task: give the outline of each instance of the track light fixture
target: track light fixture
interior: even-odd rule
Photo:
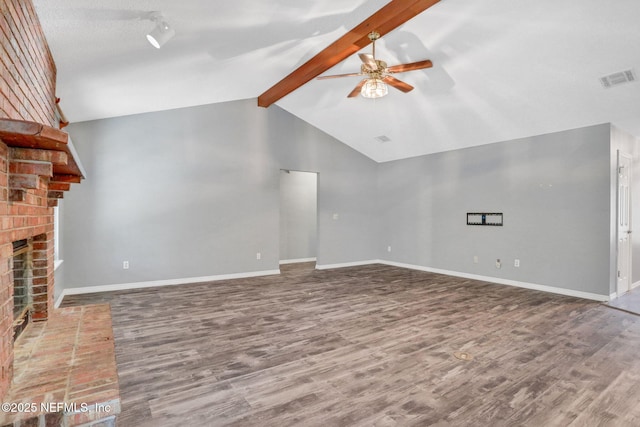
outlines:
[[[158,12],[152,12],[149,19],[153,21],[156,24],[152,31],[149,32],[146,36],[150,44],[156,48],[160,48],[175,35],[175,31],[166,21],[162,14]]]

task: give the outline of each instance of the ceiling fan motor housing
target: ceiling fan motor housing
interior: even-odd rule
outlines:
[[[376,59],[375,50],[375,43],[380,37],[380,33],[373,31],[367,35],[372,43],[372,54],[360,53],[358,54],[362,62],[359,73],[352,73],[317,77],[320,79],[355,76],[365,76],[348,95],[349,98],[353,98],[360,93],[364,96],[370,98],[377,98],[387,95],[387,90],[386,85],[388,84],[401,91],[406,93],[414,89],[414,87],[392,76],[392,74],[432,67],[433,63],[429,60],[424,60],[406,64],[402,64],[389,67],[385,61]]]

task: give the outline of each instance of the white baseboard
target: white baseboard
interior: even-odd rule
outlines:
[[[55,303],[55,308],[59,307],[63,299],[67,295],[73,295],[116,291],[146,288],[152,287],[177,285],[197,283],[245,278],[273,275],[281,274],[279,269],[277,270],[270,270],[251,272],[198,277],[152,281],[105,285],[82,287],[68,288],[63,290],[60,296]]]
[[[541,291],[599,301],[608,301],[616,297],[616,293],[609,295],[603,295],[531,283],[453,271],[397,262],[376,259],[334,264],[315,265],[317,270],[321,270],[378,264],[382,264],[404,268],[435,273],[506,285]],[[177,285],[263,276],[280,274],[280,269],[243,273],[239,273],[189,278],[105,285],[64,289],[55,303],[55,309],[59,307],[66,295],[72,295],[145,288],[152,287]],[[640,281],[632,284],[632,289],[640,285]],[[297,262],[310,262],[316,258]]]
[[[610,295],[603,295],[586,292],[543,285],[506,279],[491,277],[459,272],[426,267],[389,261],[380,260],[379,262],[383,264],[405,268],[436,273],[465,278],[524,288],[575,297],[598,301],[609,301]]]
[[[630,289],[633,289],[640,286],[640,281],[639,281],[637,282],[636,282],[632,284]]]
[[[290,264],[297,263],[312,262],[316,261],[316,257],[311,257],[313,258],[303,258],[295,259],[281,260],[280,259],[279,264]]]
[[[613,292],[613,293],[609,295],[609,301],[613,300],[613,299],[617,298],[617,292]]]
[[[338,268],[343,268],[348,267],[368,265],[372,264],[381,263],[381,260],[363,260],[365,261],[360,261],[344,263],[332,264],[316,265],[316,270],[322,270]]]
[[[65,295],[64,289],[62,292],[56,300],[54,304],[54,308],[59,308],[62,302]]]

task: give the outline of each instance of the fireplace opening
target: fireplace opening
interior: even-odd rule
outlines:
[[[13,311],[13,317],[14,341],[26,327],[30,321],[33,304],[33,293],[32,289],[33,273],[33,266],[32,251],[33,245],[31,239],[24,239],[19,241],[13,242],[13,300],[14,304]]]

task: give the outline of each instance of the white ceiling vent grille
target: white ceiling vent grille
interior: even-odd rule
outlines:
[[[633,70],[632,69],[614,73],[600,78],[602,85],[606,88],[608,88],[622,84],[636,81],[637,79]]]
[[[376,140],[379,142],[384,143],[391,141],[391,139],[385,135],[381,135],[374,138]]]

